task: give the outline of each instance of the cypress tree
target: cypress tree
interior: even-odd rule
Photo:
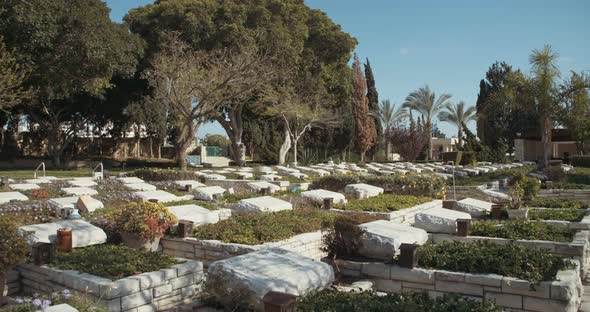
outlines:
[[[370,62],[368,57],[364,66],[365,72],[365,76],[367,87],[367,95],[369,112],[376,113],[379,108],[379,99],[378,92],[376,88],[374,76]],[[377,141],[378,143],[382,142],[383,138],[383,128],[381,124],[377,118],[372,118],[372,123],[373,123],[377,133]],[[375,154],[379,147],[379,144],[376,144],[366,153],[372,157]]]

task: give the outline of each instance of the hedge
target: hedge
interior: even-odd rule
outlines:
[[[469,235],[475,236],[494,237],[516,240],[518,239],[531,240],[540,240],[562,242],[571,242],[576,231],[568,228],[549,224],[542,222],[522,220],[513,220],[500,223],[489,221],[472,222]]]
[[[179,263],[176,259],[167,255],[157,252],[152,252],[130,248],[122,245],[96,245],[83,248],[74,249],[71,253],[57,253],[55,259],[50,263],[50,267],[52,267],[63,270],[73,270],[115,280],[141,273],[156,271],[167,268]]]
[[[454,241],[447,241],[436,244],[429,244],[421,246],[417,249],[418,266],[423,268],[436,269],[478,274],[496,274],[523,279],[535,283],[542,281],[554,281],[558,271],[568,268],[573,268],[573,263],[558,256],[550,254],[546,250],[527,247],[513,243],[505,244],[498,244],[487,241],[476,241],[467,243]]]
[[[570,159],[571,165],[575,166],[584,167],[590,167],[590,155],[573,155],[575,156],[570,156]]]
[[[297,303],[297,311],[314,312],[335,312],[346,311],[369,312],[415,312],[419,311],[440,312],[453,312],[460,311],[483,312],[499,312],[503,310],[490,302],[478,302],[456,294],[447,294],[434,298],[425,293],[406,294],[402,295],[392,294],[383,295],[371,291],[357,292],[341,292],[334,290],[324,290],[299,299]]]
[[[531,220],[553,220],[574,222],[578,222],[582,220],[586,214],[586,212],[582,210],[578,209],[573,209],[533,209],[529,210],[528,217]]]
[[[526,206],[532,207],[547,208],[559,208],[563,209],[567,208],[578,209],[589,208],[588,204],[578,200],[563,198],[540,198],[538,197],[526,202]]]
[[[382,194],[378,196],[365,199],[361,199],[351,200],[348,204],[335,206],[336,208],[345,210],[358,211],[383,212],[389,212],[412,207],[432,201],[431,197],[405,195]]]
[[[134,175],[137,177],[147,181],[163,181],[186,180],[198,180],[199,176],[195,172],[189,171],[185,171],[170,169],[158,169],[142,168],[134,171]]]

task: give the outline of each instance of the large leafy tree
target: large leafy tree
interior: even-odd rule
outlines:
[[[446,106],[451,95],[444,93],[437,98],[435,93],[427,86],[426,86],[410,93],[406,98],[403,107],[420,113],[424,117],[426,131],[431,137],[433,128],[432,117],[434,116]],[[430,138],[427,147],[428,147],[427,156],[428,160],[432,158],[432,144]]]
[[[27,1],[5,0],[0,5],[0,32],[4,34],[6,45],[14,50],[19,60],[31,67],[31,74],[25,83],[35,91],[31,104],[26,111],[32,123],[46,135],[49,155],[53,158],[55,165],[61,165],[62,154],[74,139],[77,132],[84,124],[90,121],[84,113],[89,110],[88,105],[95,103],[88,97],[101,97],[106,89],[112,87],[111,78],[116,75],[128,76],[134,74],[138,56],[142,54],[141,41],[137,36],[130,34],[126,26],[112,22],[109,17],[109,10],[104,2],[97,0],[68,1],[64,0],[33,0]]]
[[[560,89],[563,100],[558,116],[559,123],[568,128],[576,142],[578,150],[583,155],[585,151],[585,142],[590,140],[590,77],[582,73],[572,72],[570,78],[564,82]]]
[[[29,98],[31,92],[23,85],[30,73],[30,69],[25,65],[19,63],[13,54],[6,47],[3,41],[3,37],[0,35],[0,110],[5,110],[15,105],[22,103],[22,101]]]
[[[355,54],[353,65],[353,83],[354,87],[353,98],[353,112],[355,120],[355,129],[357,150],[360,155],[361,162],[364,162],[366,153],[376,144],[377,136],[374,120],[369,113],[369,102],[367,96],[367,84],[361,68],[361,64],[357,56]]]
[[[458,136],[457,134],[459,148],[462,146],[463,125],[469,123],[467,122],[476,120],[476,106],[471,106],[466,109],[464,101],[460,101],[459,103],[451,104],[447,104],[444,108],[445,110],[439,112],[438,117],[440,121],[445,122],[452,124],[456,126],[458,130]]]

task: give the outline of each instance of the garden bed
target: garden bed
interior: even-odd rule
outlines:
[[[585,209],[580,209],[570,208],[566,209],[544,208],[535,208],[529,209],[528,216],[528,220],[544,220],[565,221],[573,223],[580,223],[589,212]]]
[[[337,208],[343,210],[361,212],[375,212],[388,213],[417,206],[432,201],[432,198],[420,196],[404,195],[382,194],[377,196],[365,199],[357,199],[349,201],[346,205],[337,205]]]
[[[513,244],[507,245],[485,244],[465,244],[450,243],[431,246],[426,245],[418,248],[418,268],[409,269],[393,264],[377,262],[362,262],[337,259],[333,262],[343,276],[359,278],[370,278],[374,280],[377,291],[399,294],[404,293],[426,292],[434,296],[450,293],[455,293],[472,298],[493,302],[500,307],[528,311],[577,311],[580,304],[583,291],[579,270],[575,268],[576,262],[568,264],[558,257],[546,254],[542,251],[523,247]],[[531,279],[521,279],[520,276],[529,276]],[[507,275],[497,274],[503,272]],[[442,268],[430,268],[434,266]]]
[[[417,213],[429,210],[438,207],[442,207],[442,200],[433,200],[414,206],[408,208],[404,208],[396,211],[388,212],[359,211],[355,210],[349,210],[346,206],[346,210],[334,208],[329,211],[341,214],[359,214],[377,217],[377,218],[387,220],[394,221],[406,224],[410,224],[414,222],[414,217]],[[360,201],[365,201],[369,199],[359,200]]]
[[[531,200],[530,200],[525,203],[527,207],[542,208],[549,208],[572,209],[585,209],[590,208],[589,204],[577,199],[571,199],[566,197],[562,198],[552,198],[544,197],[546,198],[537,197]]]
[[[561,242],[568,242],[572,240],[575,235],[576,231],[571,229],[552,225],[544,222],[540,222],[524,220],[511,220],[502,222],[486,221],[472,222],[469,234],[474,236],[493,237],[517,240],[539,240]]]
[[[101,247],[97,246],[89,251],[76,250],[69,255],[59,255],[51,265],[37,266],[30,264],[22,264],[17,267],[21,277],[22,290],[26,294],[32,294],[36,293],[49,295],[64,289],[69,289],[75,292],[85,294],[104,305],[111,311],[135,311],[139,310],[160,311],[174,308],[199,299],[201,295],[200,285],[204,279],[202,262],[186,260],[182,264],[171,257],[162,261],[161,254],[156,260],[155,253],[153,257],[146,256],[146,252],[116,250],[108,246],[104,246],[100,257],[94,253],[101,251]],[[112,277],[125,276],[124,278],[112,280],[104,276]],[[132,272],[136,270],[143,271],[147,269],[151,270],[144,273]],[[62,267],[66,269],[53,268],[53,266]],[[94,275],[89,272],[97,273],[103,276]],[[141,254],[144,258],[136,258]],[[97,262],[94,266],[91,260]]]

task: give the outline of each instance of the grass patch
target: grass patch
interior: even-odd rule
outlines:
[[[226,243],[237,243],[251,245],[255,245],[289,238],[299,234],[318,231],[322,228],[322,222],[333,220],[333,215],[317,209],[296,209],[298,210],[276,212],[274,213],[261,213],[235,216],[217,223],[197,227],[193,233],[193,237],[204,240],[219,240]]]
[[[586,214],[586,212],[582,210],[578,209],[574,209],[570,208],[571,209],[530,209],[527,217],[531,220],[553,220],[574,222],[578,222],[582,220]]]
[[[335,208],[346,210],[357,211],[382,212],[386,212],[385,213],[411,207],[432,201],[431,198],[422,196],[402,195],[382,194],[378,196],[365,199],[360,199],[352,200],[346,205],[339,205]]]
[[[137,250],[121,245],[96,245],[78,249],[74,249],[71,253],[58,253],[50,265],[52,267],[63,270],[74,270],[114,280],[142,273],[156,271],[166,268],[179,263],[176,259],[167,255],[157,252],[150,252],[143,250]]]
[[[399,295],[394,294],[380,295],[374,292],[367,291],[363,292],[340,292],[333,290],[325,290],[320,292],[307,296],[298,300],[297,307],[297,311],[346,311],[369,312],[413,312],[418,311],[441,312],[472,311],[470,312],[500,312],[502,309],[489,302],[483,303],[477,302],[455,294],[448,294],[435,298],[430,298],[428,294],[422,293]]]
[[[496,274],[523,279],[535,283],[542,281],[553,281],[558,271],[567,268],[573,268],[574,264],[542,249],[535,249],[512,243],[508,244],[497,244],[486,241],[478,241],[466,243],[445,241],[437,244],[428,244],[417,248],[418,267],[479,274]]]
[[[472,222],[469,235],[475,236],[494,237],[516,240],[518,239],[531,240],[540,240],[560,242],[571,242],[576,231],[569,228],[552,225],[542,222],[519,220],[512,220],[499,223],[490,221]]]

